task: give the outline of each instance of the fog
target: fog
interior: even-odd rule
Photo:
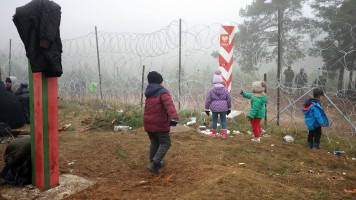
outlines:
[[[93,31],[96,25],[99,31],[112,32],[124,32],[147,33],[154,32],[167,25],[171,22],[180,18],[186,21],[192,25],[203,24],[223,23],[228,22],[240,23],[244,20],[239,16],[239,10],[252,2],[251,0],[173,0],[116,0],[58,0],[54,1],[62,7],[61,34],[62,39],[68,39],[87,34]],[[16,7],[22,6],[31,1],[28,0],[1,0],[0,7],[0,23],[1,27],[0,38],[0,49],[8,48],[10,38],[15,42],[21,42],[16,29],[12,21],[12,17],[15,13]]]

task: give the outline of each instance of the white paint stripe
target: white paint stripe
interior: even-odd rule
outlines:
[[[219,53],[228,63],[230,61],[233,55],[233,51],[229,52],[231,53],[227,53],[227,51],[222,47],[220,47],[219,52]]]

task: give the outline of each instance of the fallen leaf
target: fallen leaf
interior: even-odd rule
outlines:
[[[344,192],[354,194],[356,193],[356,189],[350,190],[348,190],[344,189]]]

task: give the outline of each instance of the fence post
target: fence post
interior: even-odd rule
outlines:
[[[178,100],[178,108],[180,111],[181,107],[180,97],[181,91],[181,19],[179,19],[179,72],[178,76],[179,82]]]
[[[98,39],[97,28],[95,25],[96,44],[97,50],[98,69],[99,75],[99,85],[101,98],[101,102],[103,100],[102,95],[102,89],[101,85],[102,85],[101,79],[100,64],[100,58],[99,54]]]
[[[9,47],[9,70],[8,75],[10,78],[11,72],[11,55],[12,49],[11,51],[12,47],[12,43],[10,38]]]
[[[316,88],[320,87],[319,86],[319,80],[320,72],[320,68],[318,68],[317,71],[316,84]]]
[[[144,83],[144,79],[145,65],[143,65],[142,75],[142,79],[141,92],[141,111],[143,108],[143,93]]]
[[[266,127],[267,125],[267,102],[266,100],[265,109],[265,116],[264,123]],[[264,74],[264,82],[266,82],[265,93],[267,96],[267,74]]]
[[[281,20],[281,11],[279,7],[278,9],[278,60],[277,58],[278,62],[277,77],[277,125],[279,126],[280,123],[279,118],[280,100],[280,93],[281,77],[280,73],[281,69],[281,36],[280,31],[281,33],[281,26],[280,28]]]

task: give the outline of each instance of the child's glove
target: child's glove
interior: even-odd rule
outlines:
[[[170,122],[170,126],[176,126],[178,123],[178,119],[176,118],[172,118]]]
[[[240,92],[240,95],[243,95],[244,91],[242,89]]]
[[[229,115],[231,112],[231,110],[228,110],[226,114]]]
[[[247,120],[251,122],[251,121],[254,119],[248,116],[245,118],[249,119]]]
[[[208,115],[206,116],[210,116],[210,111],[205,111],[205,113]]]

